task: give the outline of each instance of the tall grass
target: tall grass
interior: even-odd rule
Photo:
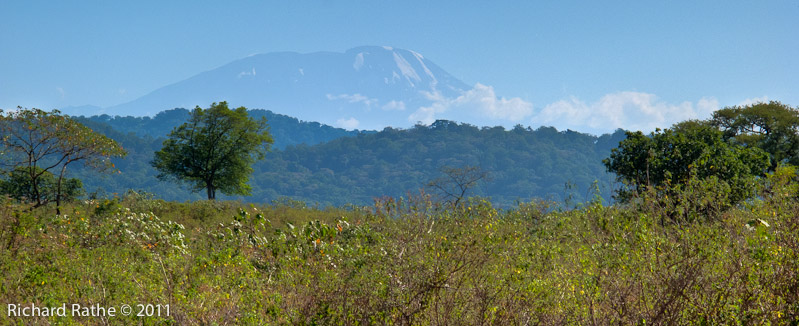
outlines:
[[[111,306],[146,304],[170,305],[170,316],[60,317],[0,317],[1,324],[107,324],[222,325],[226,324],[357,325],[386,324],[411,325],[493,324],[497,325],[720,324],[799,324],[799,192],[791,174],[785,173],[765,180],[759,198],[705,219],[695,214],[673,214],[687,198],[701,197],[700,188],[687,188],[682,199],[653,198],[644,193],[636,204],[609,207],[593,202],[573,210],[558,210],[543,202],[527,202],[506,210],[495,209],[488,200],[473,198],[458,207],[443,206],[422,195],[402,199],[378,198],[374,206],[321,209],[286,200],[263,206],[226,202],[174,203],[134,193],[115,199],[71,203],[58,215],[49,207],[34,209],[6,198],[0,201],[0,303],[48,306],[72,304]]]

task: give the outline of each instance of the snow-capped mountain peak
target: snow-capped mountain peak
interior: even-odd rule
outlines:
[[[265,109],[298,117],[303,120],[314,121],[335,125],[343,120],[351,127],[380,129],[385,126],[407,126],[411,124],[409,111],[431,105],[430,93],[453,99],[472,89],[417,52],[392,47],[364,46],[351,49],[343,53],[319,52],[304,54],[293,52],[281,52],[252,55],[192,77],[158,89],[134,101],[105,109],[105,113],[113,115],[152,115],[158,112],[176,107],[191,108],[197,106],[206,107],[213,102],[226,101],[231,105]]]

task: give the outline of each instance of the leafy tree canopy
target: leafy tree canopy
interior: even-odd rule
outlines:
[[[30,191],[27,197],[39,207],[48,201],[46,194],[39,188],[43,178],[47,178],[46,174],[58,170],[55,199],[59,207],[61,198],[64,193],[63,185],[68,167],[71,163],[82,162],[84,166],[101,171],[113,168],[113,164],[108,159],[112,157],[122,157],[127,154],[115,141],[103,135],[96,133],[91,129],[56,110],[49,112],[34,108],[20,108],[0,115],[0,148],[3,164],[11,167],[15,174],[20,167],[26,170]]]
[[[229,109],[226,102],[214,103],[207,109],[197,107],[192,111],[188,122],[174,129],[163,143],[162,149],[156,152],[152,164],[159,172],[158,178],[162,180],[176,180],[190,184],[195,191],[206,188],[208,199],[215,199],[217,190],[229,195],[249,195],[252,189],[247,180],[252,172],[252,164],[263,158],[273,140],[268,131],[265,117],[258,120],[249,117],[246,108],[240,107],[234,110]]]
[[[794,108],[776,101],[765,103],[759,103],[743,106],[728,107],[714,112],[713,116],[709,123],[722,131],[724,139],[734,143],[758,147],[769,153],[771,160],[769,170],[773,171],[780,163],[788,163],[794,165],[799,165],[799,109]]]
[[[768,156],[757,147],[748,147],[728,143],[723,140],[722,132],[710,126],[699,123],[679,124],[675,129],[657,130],[648,136],[640,132],[627,132],[627,139],[621,142],[618,148],[612,149],[610,157],[603,161],[608,171],[616,173],[618,179],[629,187],[620,191],[621,200],[627,200],[636,191],[640,191],[651,186],[668,190],[672,185],[685,184],[693,177],[704,179],[714,177],[729,185],[731,202],[736,203],[751,196],[753,192],[754,177],[763,175],[768,165]]]
[[[41,175],[37,180],[37,186],[38,194],[35,190],[31,181],[29,170],[25,167],[17,167],[9,173],[7,179],[0,181],[0,193],[19,200],[27,201],[38,196],[44,202],[53,202],[58,195],[58,180],[53,174],[38,167],[34,169],[34,173]],[[72,178],[64,179],[60,195],[63,200],[73,200],[82,194],[82,183],[80,179]]]

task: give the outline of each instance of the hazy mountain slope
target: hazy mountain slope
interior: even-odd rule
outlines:
[[[249,110],[249,115],[255,118],[266,117],[274,142],[271,148],[282,149],[287,146],[303,144],[312,145],[332,140],[341,137],[350,137],[366,131],[349,131],[314,122],[301,121],[295,118],[265,110]],[[128,116],[124,117],[103,115],[77,118],[80,122],[92,121],[106,124],[115,130],[123,134],[132,133],[141,137],[146,136],[157,138],[166,137],[173,128],[182,124],[188,120],[190,111],[185,109],[173,109],[157,113],[154,117],[136,117]]]
[[[111,115],[151,116],[160,111],[177,107],[192,108],[198,105],[205,107],[213,102],[226,101],[232,106],[244,106],[255,109],[266,109],[291,115],[303,120],[314,121],[353,128],[367,129],[387,125],[396,125],[396,121],[407,121],[412,108],[430,104],[432,96],[456,97],[471,88],[419,54],[411,51],[386,47],[358,47],[342,53],[320,52],[305,54],[286,52],[253,55],[156,90],[136,100],[106,109],[104,113]]]

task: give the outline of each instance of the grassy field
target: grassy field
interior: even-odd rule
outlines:
[[[115,199],[72,202],[58,216],[52,207],[33,208],[7,199],[0,201],[0,282],[1,324],[72,325],[269,325],[359,325],[382,324],[415,325],[526,325],[691,324],[704,325],[799,324],[799,204],[796,184],[774,178],[762,187],[760,198],[724,212],[688,215],[684,207],[707,207],[713,203],[684,204],[705,197],[657,198],[650,196],[626,206],[604,206],[596,201],[568,211],[546,202],[526,202],[505,210],[495,209],[488,200],[473,198],[460,207],[448,207],[421,195],[400,199],[376,199],[374,206],[318,209],[291,200],[265,205],[205,201],[190,203],[168,202],[133,193]],[[9,307],[60,307],[66,303],[66,316],[9,316]],[[105,308],[105,316],[78,316],[71,310],[72,304]],[[121,315],[123,305],[132,306],[132,316]]]

